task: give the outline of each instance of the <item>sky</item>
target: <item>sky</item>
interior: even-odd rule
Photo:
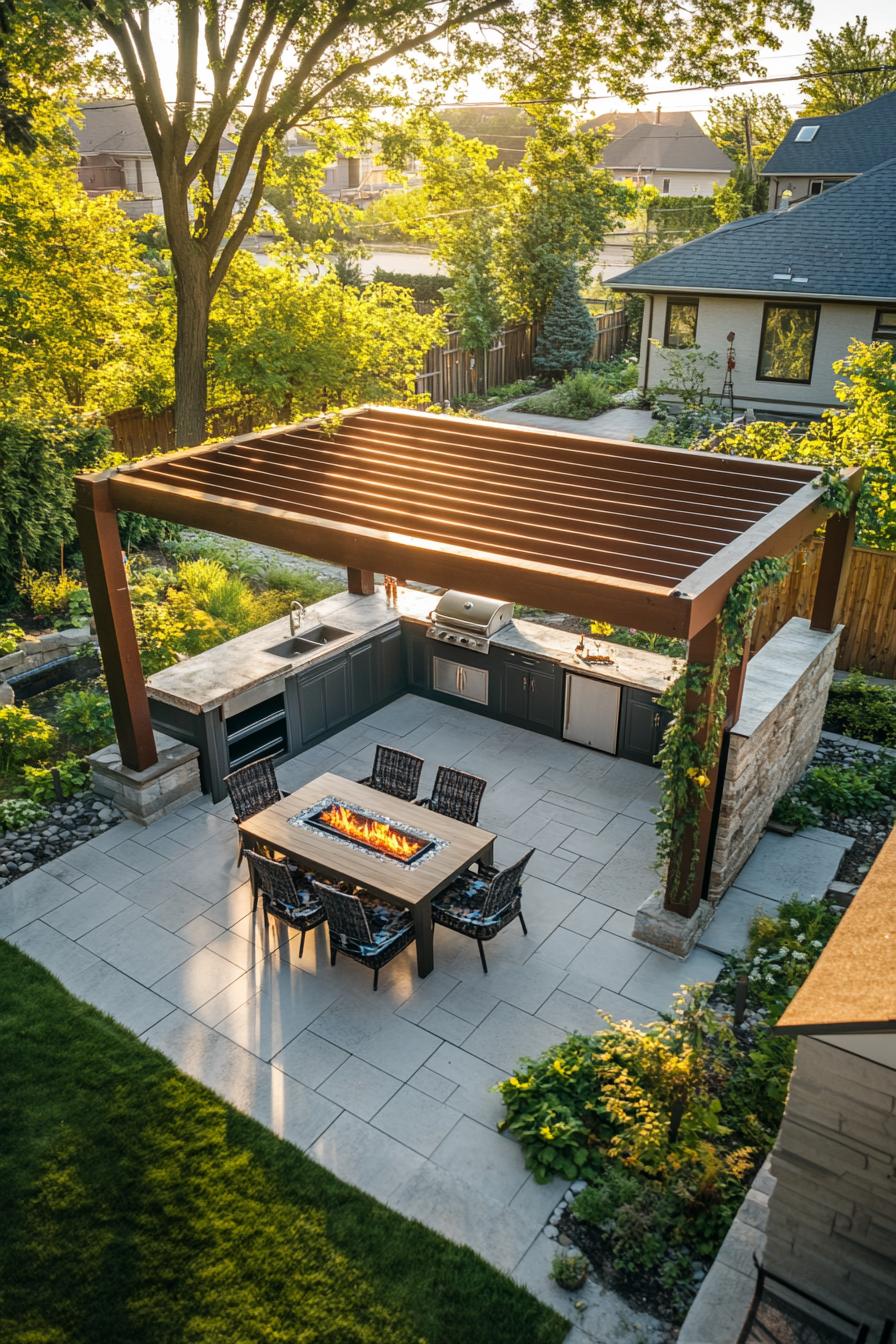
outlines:
[[[808,30],[781,32],[782,44],[778,51],[766,53],[765,62],[768,76],[793,74],[806,53],[808,42],[814,31],[836,32],[844,22],[853,20],[859,12],[867,18],[869,30],[879,34],[896,26],[896,9],[892,0],[860,0],[854,9],[848,0],[816,0],[812,24]],[[173,97],[176,65],[175,22],[173,6],[163,6],[153,10],[153,28],[160,70],[167,94]],[[699,118],[706,112],[711,98],[721,96],[733,90],[663,93],[659,95],[649,94],[639,106],[654,109],[658,104],[668,111],[689,110]],[[759,86],[759,92],[776,92],[788,108],[797,112],[800,97],[797,82],[783,82]],[[463,96],[467,102],[496,100],[497,94],[486,86],[480,78],[470,80]],[[584,116],[622,107],[617,98],[599,97],[582,108]],[[670,85],[660,77],[648,83],[650,88],[667,90]],[[593,93],[601,95],[602,89],[596,85]]]

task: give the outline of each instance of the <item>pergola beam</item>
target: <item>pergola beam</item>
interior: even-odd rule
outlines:
[[[81,548],[116,733],[123,765],[138,772],[153,766],[158,760],[131,605],[116,513],[110,499],[109,478],[91,479],[79,476],[75,481],[76,514]]]

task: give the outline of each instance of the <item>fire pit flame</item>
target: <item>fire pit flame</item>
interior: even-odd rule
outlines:
[[[319,814],[318,821],[357,842],[406,862],[415,857],[426,844],[424,839],[416,839],[397,830],[388,823],[359,815],[343,804],[336,803]]]

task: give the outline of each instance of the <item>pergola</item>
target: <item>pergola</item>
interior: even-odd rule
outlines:
[[[415,411],[366,406],[327,421],[313,421],[180,451],[76,478],[76,510],[84,560],[123,765],[140,772],[156,763],[156,751],[118,532],[117,512],[125,509],[346,565],[350,591],[372,593],[375,570],[686,639],[691,663],[712,665],[717,647],[719,613],[734,581],[760,556],[784,556],[828,518],[813,467],[699,453]],[[833,629],[851,547],[860,470],[842,473],[853,494],[853,510],[829,520],[812,615],[813,628]],[[719,776],[713,769],[700,820],[685,843],[699,852],[695,876],[679,890],[670,878],[665,905],[686,916],[697,908],[707,876],[710,825]],[[747,650],[730,680],[727,722],[738,715]],[[677,872],[691,870],[687,853]]]

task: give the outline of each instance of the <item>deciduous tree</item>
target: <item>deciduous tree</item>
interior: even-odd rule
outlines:
[[[198,442],[204,431],[208,323],[211,304],[256,217],[274,152],[288,130],[300,127],[313,136],[314,127],[343,120],[358,128],[366,111],[376,104],[401,105],[413,79],[416,98],[424,88],[436,104],[474,68],[486,66],[503,72],[504,81],[528,99],[563,98],[599,78],[617,97],[637,98],[643,77],[664,63],[671,80],[720,83],[759,68],[759,49],[780,44],[773,27],[806,26],[811,14],[810,0],[695,0],[686,7],[668,0],[589,0],[425,0],[264,0],[180,0],[176,8],[178,53],[175,99],[167,101],[152,24],[153,0],[16,0],[16,22],[39,20],[49,36],[75,31],[109,39],[118,55],[122,80],[134,99],[159,177],[177,294],[176,382],[178,443]],[[236,152],[221,155],[224,133],[234,136]]]
[[[869,33],[867,16],[860,15],[852,22],[847,22],[835,33],[818,32],[808,43],[808,52],[797,71],[803,76],[799,86],[805,100],[802,115],[821,116],[841,113],[862,105],[896,88],[896,28],[880,35]],[[864,70],[855,74],[837,74],[844,70]],[[891,68],[866,70],[865,67],[887,65]],[[814,74],[821,71],[835,72],[829,74]]]

